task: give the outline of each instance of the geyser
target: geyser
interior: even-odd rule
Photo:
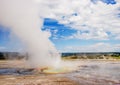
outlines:
[[[0,0],[0,23],[5,26],[8,27],[9,27],[14,34],[18,36],[25,45],[30,57],[29,56],[29,61],[32,66],[37,67],[45,67],[57,65],[60,60],[60,56],[58,52],[54,46],[54,44],[49,40],[50,34],[49,32],[42,31],[40,28],[42,27],[44,19],[43,15],[44,15],[43,9],[39,14],[39,10],[41,9],[38,10],[39,7],[37,5],[34,1],[35,0]]]

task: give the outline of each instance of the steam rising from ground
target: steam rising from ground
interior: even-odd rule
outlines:
[[[42,10],[40,15],[38,9],[38,8],[36,3],[31,0],[0,0],[0,23],[2,23],[2,25],[9,27],[12,31],[15,34],[20,38],[25,45],[29,54],[30,57],[29,60],[32,65],[36,67],[41,66],[47,66],[56,65],[52,63],[54,62],[55,64],[56,59],[59,60],[60,56],[54,46],[48,38],[50,37],[50,33],[48,32],[43,32],[40,28],[42,27],[43,23],[43,18],[41,14],[44,12]]]
[[[119,11],[120,1],[116,0],[117,4],[112,5],[108,5],[105,3],[101,2],[102,0],[0,0],[0,23],[5,26],[9,27],[12,31],[15,34],[20,38],[25,45],[30,56],[31,56],[29,60],[32,64],[32,65],[36,67],[39,66],[48,66],[55,65],[55,60],[57,65],[59,60],[60,63],[60,56],[58,52],[55,48],[54,46],[49,39],[50,35],[52,35],[48,32],[44,31],[41,30],[44,20],[44,18],[52,18],[58,20],[58,22],[67,26],[69,26],[73,29],[75,29],[78,31],[77,34],[74,34],[69,37],[66,38],[70,39],[74,38],[85,39],[94,39],[107,40],[109,35],[108,33],[111,33],[113,37],[114,35],[116,39],[120,39],[120,23],[119,25],[120,20],[119,16],[120,10]],[[84,33],[84,31],[88,31],[88,33]],[[83,30],[83,33],[79,32]]]

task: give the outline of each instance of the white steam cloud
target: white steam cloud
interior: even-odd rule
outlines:
[[[12,32],[18,36],[26,46],[30,56],[29,60],[32,65],[36,67],[41,66],[49,66],[54,65],[53,62],[54,60],[54,63],[59,56],[59,55],[57,51],[54,46],[48,38],[50,37],[50,33],[46,32],[43,32],[40,28],[42,27],[43,23],[43,19],[41,14],[43,13],[43,9],[40,14],[36,3],[32,0],[0,0],[0,23],[5,26],[9,27],[12,31]]]

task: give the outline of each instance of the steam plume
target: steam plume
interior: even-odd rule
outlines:
[[[26,46],[27,48],[27,50],[30,56],[29,60],[32,64],[32,65],[36,67],[41,66],[49,66],[54,64],[52,62],[55,60],[53,59],[59,58],[59,55],[57,51],[54,46],[49,39],[50,35],[50,33],[48,32],[43,32],[40,28],[42,27],[43,23],[43,16],[42,16],[44,12],[42,11],[39,13],[37,5],[33,0],[0,0],[0,23],[5,26],[9,27],[12,31],[12,32],[18,36]]]

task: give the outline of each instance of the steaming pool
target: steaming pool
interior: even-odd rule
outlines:
[[[4,65],[0,64],[0,77],[3,76],[6,76],[6,74],[8,78],[8,76],[12,76],[16,77],[30,75],[28,76],[33,76],[37,75],[38,76],[42,76],[53,77],[53,76],[58,78],[60,77],[64,78],[64,77],[69,79],[77,83],[74,85],[120,85],[120,61],[110,61],[88,60],[83,60],[85,61],[79,60],[75,60],[77,61],[71,61],[71,63],[77,63],[78,65],[78,69],[72,72],[68,72],[60,74],[49,74],[43,73],[41,72],[37,73],[31,69],[29,69],[25,67],[24,68],[22,67],[19,68],[18,64],[17,66],[13,65],[15,67],[9,67],[9,63],[8,65],[6,64]],[[3,81],[5,80],[3,79],[2,79]],[[5,78],[7,77],[3,77]],[[71,83],[70,85],[72,85]]]

